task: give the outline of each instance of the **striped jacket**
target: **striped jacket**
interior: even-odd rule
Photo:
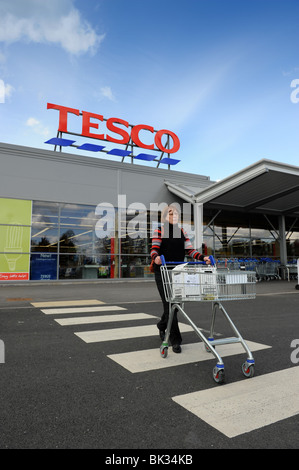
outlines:
[[[176,238],[172,237],[170,232],[169,236],[164,237],[164,226],[155,229],[152,240],[151,252],[150,253],[152,261],[158,256],[165,255],[166,261],[184,261],[184,256],[187,255],[197,260],[203,260],[204,256],[196,250],[194,249],[186,231],[183,229],[181,229],[181,237]]]

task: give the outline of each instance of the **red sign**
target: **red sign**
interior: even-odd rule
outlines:
[[[0,281],[20,280],[29,280],[29,273],[10,272],[8,273],[0,273]]]
[[[82,116],[82,136],[89,137],[94,139],[105,140],[119,144],[128,144],[131,138],[134,143],[139,147],[150,150],[158,150],[170,154],[177,152],[180,147],[180,142],[178,136],[171,131],[163,129],[156,132],[152,126],[141,124],[133,126],[130,133],[121,127],[116,126],[119,124],[127,128],[131,127],[127,121],[117,118],[113,118],[105,119],[107,130],[119,135],[119,138],[115,138],[107,133],[95,133],[90,130],[95,129],[99,129],[99,123],[91,122],[91,119],[95,119],[101,122],[105,121],[103,115],[82,111],[80,114],[80,110],[55,104],[47,103],[47,109],[57,109],[59,112],[59,126],[58,131],[64,133],[68,133],[67,122],[69,113],[79,116],[81,114]],[[139,134],[140,130],[145,130],[154,134],[152,144],[146,144],[141,141]],[[166,148],[162,143],[162,138],[164,135],[171,136],[173,145],[172,148]],[[157,148],[155,149],[155,144]]]

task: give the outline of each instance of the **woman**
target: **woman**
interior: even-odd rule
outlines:
[[[170,205],[163,210],[161,218],[163,225],[155,230],[153,236],[152,240],[151,257],[154,264],[155,281],[163,304],[163,313],[161,319],[157,325],[160,332],[160,339],[164,339],[168,321],[169,313],[169,303],[166,301],[160,269],[160,265],[162,264],[161,257],[163,255],[166,261],[183,262],[186,254],[197,260],[205,261],[208,265],[210,262],[209,257],[205,257],[194,249],[186,232],[182,229],[178,227],[178,212],[175,205]],[[170,340],[174,353],[180,353],[182,340],[177,318],[177,309],[175,309],[170,334]]]

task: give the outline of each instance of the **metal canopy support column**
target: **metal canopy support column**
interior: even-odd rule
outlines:
[[[287,255],[286,238],[286,234],[285,219],[284,215],[280,215],[279,218],[279,231],[280,251],[280,256],[281,264],[282,266],[286,266],[287,262]]]
[[[202,252],[203,236],[203,204],[201,203],[194,202],[193,206],[194,216],[194,225],[195,235],[194,248],[198,250],[200,252]]]

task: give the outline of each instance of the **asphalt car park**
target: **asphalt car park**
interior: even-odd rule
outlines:
[[[174,354],[170,347],[167,359],[161,358],[159,351],[161,343],[156,326],[157,320],[161,313],[161,305],[154,282],[107,282],[103,281],[54,284],[12,285],[0,287],[0,337],[3,347],[0,368],[1,393],[0,430],[0,449],[104,449],[109,456],[145,450],[154,454],[166,449],[181,455],[188,455],[201,449],[287,449],[298,448],[298,424],[299,400],[294,388],[298,382],[299,341],[298,294],[294,282],[274,281],[256,283],[256,299],[225,302],[225,307],[243,337],[254,348],[255,368],[254,378],[245,378],[240,368],[246,355],[243,349],[225,353],[225,382],[222,386],[214,382],[212,372],[215,360],[203,347],[194,331],[188,327],[186,319],[179,317],[183,332],[182,354]],[[191,319],[208,335],[211,321],[211,302],[189,302],[185,307]],[[216,320],[215,329],[220,338],[231,335],[230,328],[220,314]]]

